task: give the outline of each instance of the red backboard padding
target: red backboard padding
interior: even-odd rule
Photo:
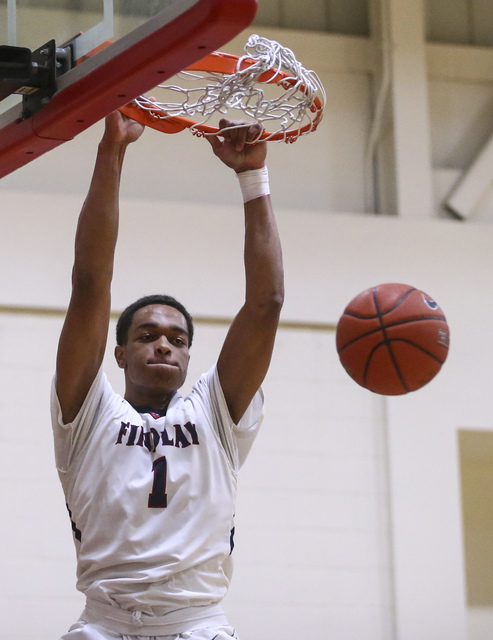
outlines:
[[[62,143],[71,139],[105,116],[228,42],[253,21],[257,7],[257,0],[199,0],[194,6],[169,21],[170,13],[167,9],[148,22],[93,56],[59,79],[59,89],[49,104],[24,121],[20,117],[20,107],[13,108],[0,117],[0,178],[12,172]]]

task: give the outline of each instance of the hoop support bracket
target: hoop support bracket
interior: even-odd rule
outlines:
[[[0,46],[0,101],[13,94],[22,95],[22,119],[27,119],[44,106],[50,102],[57,89],[57,78],[74,67],[72,45],[68,44],[57,48],[54,40],[50,40],[35,51],[22,47],[4,45]]]

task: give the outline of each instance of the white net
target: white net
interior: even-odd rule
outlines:
[[[322,83],[315,72],[304,68],[296,59],[292,51],[271,40],[252,34],[245,46],[245,55],[237,59],[235,72],[230,74],[207,71],[183,71],[175,77],[180,79],[180,84],[163,84],[154,90],[152,98],[141,96],[134,101],[140,108],[146,110],[152,118],[163,120],[179,117],[192,120],[191,131],[197,135],[208,135],[203,130],[204,125],[217,126],[217,121],[224,116],[233,119],[232,112],[241,111],[242,117],[246,116],[263,124],[266,132],[262,135],[263,139],[272,139],[292,142],[300,136],[315,130],[321,120],[326,97]]]

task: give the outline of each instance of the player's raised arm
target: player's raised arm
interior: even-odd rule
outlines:
[[[245,202],[245,240],[244,257],[246,281],[246,291],[245,302],[230,327],[218,361],[218,372],[221,384],[232,419],[238,423],[264,379],[270,363],[284,295],[282,256],[280,242],[269,193],[267,171],[265,166],[266,142],[261,142],[251,146],[245,143],[258,135],[260,125],[256,124],[249,127],[240,126],[226,132],[224,138],[214,137],[210,139],[214,152],[226,165],[235,170],[239,177]],[[233,124],[222,120],[219,126],[223,127]]]
[[[75,418],[101,365],[105,350],[110,314],[110,289],[113,271],[114,254],[118,231],[120,177],[125,153],[128,144],[138,139],[143,131],[143,126],[116,112],[107,117],[105,131],[99,146],[93,175],[88,194],[80,213],[75,240],[75,257],[72,275],[72,294],[59,342],[56,367],[56,388],[62,411],[64,422],[70,422]]]

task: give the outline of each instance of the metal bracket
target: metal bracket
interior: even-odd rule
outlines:
[[[0,46],[0,101],[13,93],[23,95],[22,112],[22,119],[28,118],[51,101],[52,96],[57,92],[57,78],[75,66],[73,59],[72,45],[70,43],[57,49],[55,40],[51,40],[33,52],[26,48],[4,45]]]

